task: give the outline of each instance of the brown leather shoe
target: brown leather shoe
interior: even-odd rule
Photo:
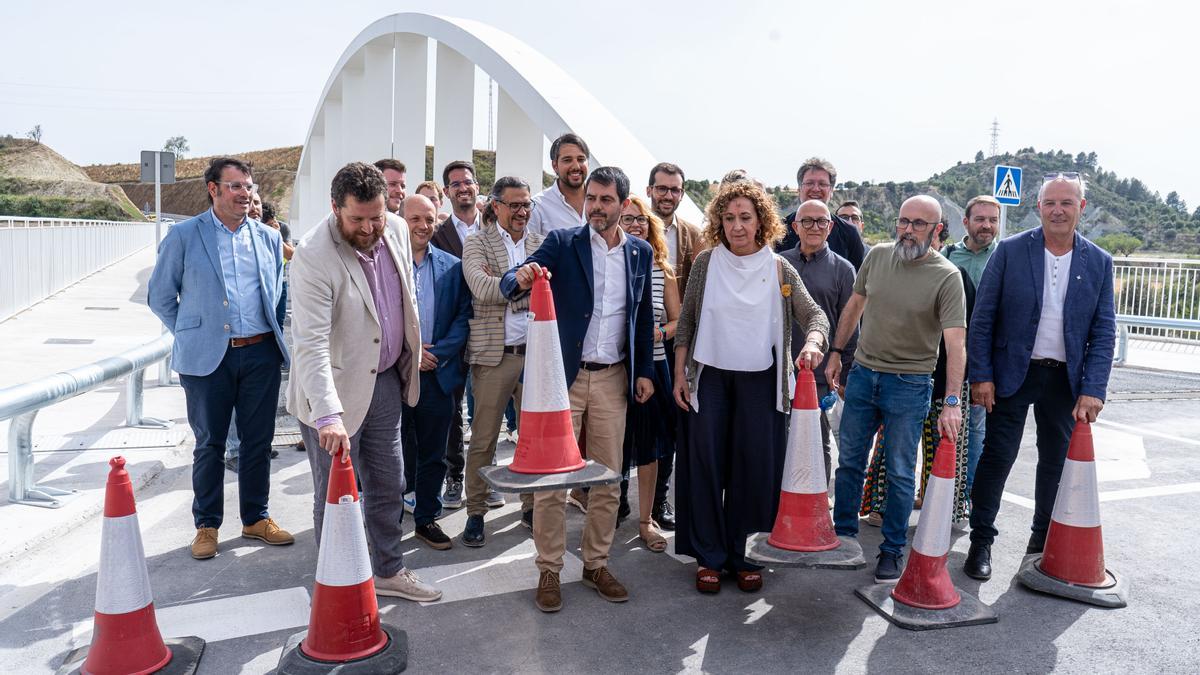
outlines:
[[[252,525],[243,527],[242,534],[244,538],[258,539],[272,545],[289,545],[294,543],[294,537],[288,532],[279,528],[273,519],[268,517],[259,521]]]
[[[216,556],[218,548],[218,532],[217,528],[205,527],[197,528],[195,537],[191,545],[191,554],[194,559],[208,559]]]
[[[546,570],[541,572],[535,598],[535,603],[539,610],[547,613],[558,612],[562,606],[561,592],[559,574],[551,571]]]
[[[596,569],[583,571],[582,581],[583,585],[596,590],[601,597],[610,602],[626,602],[630,596],[624,586],[608,571],[607,567],[601,567]]]

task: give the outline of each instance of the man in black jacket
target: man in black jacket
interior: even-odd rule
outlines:
[[[815,157],[809,159],[799,168],[797,175],[799,199],[801,203],[811,200],[817,200],[828,204],[836,184],[836,170],[830,162],[821,158]],[[833,220],[827,242],[831,250],[850,262],[856,270],[860,267],[865,256],[865,247],[857,227],[836,215],[832,215]],[[793,213],[784,218],[788,234],[776,245],[776,251],[780,253],[795,248],[799,241],[793,226],[797,214]]]

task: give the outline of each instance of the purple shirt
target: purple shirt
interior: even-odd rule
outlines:
[[[381,239],[370,252],[355,251],[371,291],[381,328],[380,356],[377,372],[382,372],[398,363],[402,390],[406,387],[408,380],[408,367],[411,363],[411,353],[405,339],[405,309],[402,284],[397,268],[384,239]],[[314,422],[318,429],[342,420],[340,414],[324,416]]]

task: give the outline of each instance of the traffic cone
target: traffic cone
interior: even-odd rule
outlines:
[[[574,432],[553,297],[548,279],[540,274],[531,289],[530,308],[533,318],[529,323],[524,370],[520,420],[521,432],[513,460],[509,466],[484,467],[478,471],[486,482],[498,491],[523,493],[607,484],[620,481],[620,474],[604,465],[583,459]]]
[[[1089,422],[1076,422],[1070,441],[1067,458],[1064,465],[1043,553],[1029,557],[1022,564],[1017,578],[1024,584],[1035,590],[1106,607],[1124,607],[1127,603],[1127,584],[1105,567],[1092,433]]]
[[[328,672],[352,661],[366,672],[390,673],[403,671],[407,665],[407,634],[381,624],[354,469],[348,455],[344,450],[333,458],[329,477],[308,632],[292,637],[279,662],[278,673]],[[298,636],[303,638],[296,647],[292,644]]]
[[[105,494],[100,561],[98,571],[93,634],[90,646],[69,654],[62,669],[70,673],[81,660],[80,672],[87,674],[168,673],[194,673],[205,644],[199,637],[191,637],[171,640],[171,646],[164,642],[157,624],[151,588],[138,521],[132,483],[123,456],[111,458]]]
[[[852,537],[839,538],[835,533],[828,507],[828,491],[825,476],[820,414],[813,371],[802,367],[798,372],[789,425],[788,443],[777,515],[771,532],[751,534],[747,540],[745,557],[756,562],[787,566],[840,569],[860,569],[866,565],[860,544]]]
[[[993,623],[997,621],[995,613],[977,599],[955,588],[947,570],[947,558],[950,547],[956,465],[956,447],[953,439],[943,437],[936,449],[933,466],[908,563],[895,587],[877,584],[856,590],[856,594],[896,625],[913,630],[921,630]]]

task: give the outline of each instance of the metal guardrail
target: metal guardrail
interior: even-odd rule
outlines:
[[[1131,331],[1140,336],[1192,343],[1200,343],[1200,281],[1200,260],[1123,257],[1114,259],[1114,293],[1117,314],[1140,319],[1128,323],[1121,335],[1126,336]]]
[[[135,252],[155,243],[155,223],[0,216],[0,321],[5,320],[105,267]]]
[[[78,492],[37,485],[32,478],[34,466],[32,432],[34,420],[41,409],[85,393],[127,375],[126,408],[126,426],[135,427],[168,428],[168,422],[143,415],[144,372],[147,367],[169,358],[173,342],[171,334],[164,334],[160,338],[120,354],[36,380],[0,389],[0,421],[11,419],[8,435],[9,475],[9,502],[52,508],[58,508]]]
[[[1200,334],[1200,320],[1173,319],[1169,318],[1137,316],[1132,315],[1118,314],[1116,320],[1118,331],[1118,341],[1117,350],[1114,360],[1114,364],[1119,366],[1125,364],[1128,354],[1128,345],[1131,329],[1137,328],[1156,329],[1156,330],[1190,332]]]

